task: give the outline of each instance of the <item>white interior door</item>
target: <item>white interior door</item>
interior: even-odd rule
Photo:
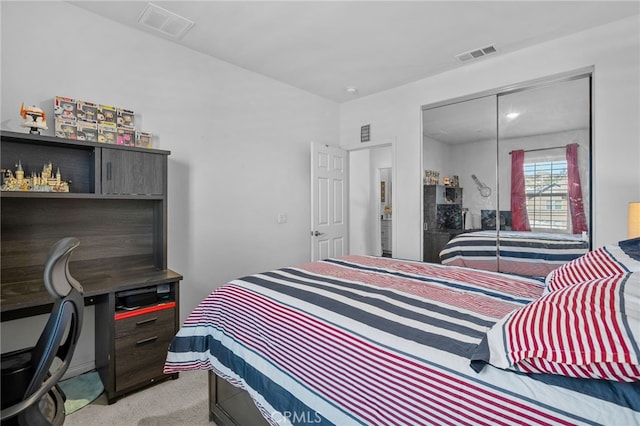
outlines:
[[[346,255],[348,251],[348,152],[337,147],[311,142],[311,261]]]

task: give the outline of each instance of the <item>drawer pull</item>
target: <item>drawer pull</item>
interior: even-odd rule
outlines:
[[[136,322],[136,326],[144,325],[149,323],[153,323],[153,322],[157,321],[158,318],[157,317],[153,317],[148,319]]]
[[[136,342],[136,345],[140,345],[153,342],[154,341],[158,339],[158,336],[154,336],[146,339],[140,340]]]

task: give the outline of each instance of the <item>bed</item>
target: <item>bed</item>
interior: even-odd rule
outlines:
[[[635,261],[622,252],[623,262],[615,258],[605,280],[593,277],[574,285],[568,282],[571,272],[552,277],[547,284],[530,278],[474,269],[366,256],[349,256],[280,269],[236,279],[212,292],[190,315],[168,349],[165,373],[202,369],[211,371],[210,396],[211,417],[219,424],[427,425],[432,424],[640,424],[639,352],[640,274],[633,272]],[[569,372],[543,371],[551,367],[530,362],[535,356],[524,357],[526,362],[503,363],[507,355],[527,353],[519,346],[505,352],[499,342],[507,342],[512,320],[522,326],[522,315],[534,315],[524,311],[541,302],[564,301],[573,307],[587,304],[566,302],[578,284],[609,289],[607,309],[616,310],[615,314],[603,312],[607,327],[620,321],[625,325],[616,337],[626,355],[613,354],[602,359],[586,360],[588,366],[596,366],[596,373],[569,366]],[[234,420],[223,402],[239,394],[244,398]],[[590,319],[585,332],[602,322]],[[547,363],[564,367],[568,360]],[[613,370],[619,377],[606,376]]]
[[[581,235],[552,233],[509,231],[484,230],[459,234],[450,240],[440,253],[441,264],[456,266],[464,266],[478,269],[530,276],[544,277],[559,266],[583,255],[589,250],[589,245]]]

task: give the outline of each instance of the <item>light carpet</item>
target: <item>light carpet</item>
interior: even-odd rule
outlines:
[[[92,403],[66,417],[65,426],[131,426],[135,425],[144,426],[215,426],[214,422],[209,422],[208,403],[208,383],[206,371],[181,372],[177,380],[168,380],[131,394],[108,406],[104,393]]]

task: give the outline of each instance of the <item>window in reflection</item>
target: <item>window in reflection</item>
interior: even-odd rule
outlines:
[[[567,233],[571,232],[570,227],[567,178],[567,160],[552,160],[548,161],[524,163],[525,188],[526,200],[526,209],[531,231],[558,231]]]

